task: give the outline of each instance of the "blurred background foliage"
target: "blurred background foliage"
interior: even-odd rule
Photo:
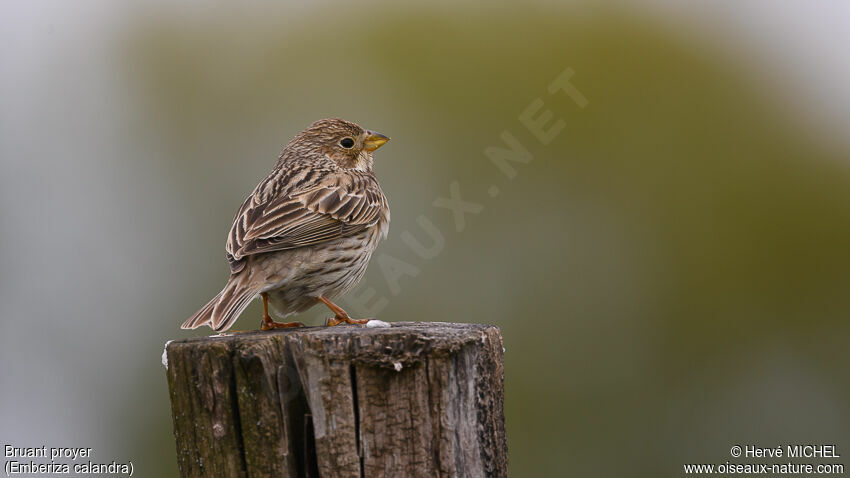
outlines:
[[[179,324],[222,287],[228,271],[222,252],[226,233],[239,202],[270,169],[283,145],[312,120],[340,116],[394,137],[376,156],[376,170],[394,211],[390,237],[378,250],[415,268],[394,294],[374,260],[364,284],[388,301],[379,318],[391,321],[459,321],[492,323],[502,327],[506,350],[506,411],[512,476],[671,476],[685,462],[725,462],[732,444],[834,443],[850,447],[850,374],[847,369],[850,332],[850,164],[841,124],[819,127],[817,100],[780,82],[760,49],[730,38],[722,17],[698,18],[674,9],[576,5],[417,5],[327,3],[316,5],[155,4],[135,7],[88,3],[68,21],[49,8],[22,8],[14,43],[3,46],[5,74],[2,121],[2,355],[4,366],[2,396],[3,439],[16,444],[94,446],[96,457],[132,459],[145,477],[176,474],[167,390],[159,355],[164,341],[196,334],[178,330]],[[482,153],[507,129],[535,155],[512,180],[502,175]],[[555,141],[542,146],[517,119],[536,97],[567,125]],[[435,223],[447,240],[437,258],[422,260],[399,238],[404,230],[427,242],[415,219],[422,214]],[[464,198],[485,206],[457,233],[450,211],[431,205],[457,180]],[[567,67],[576,70],[572,82],[590,102],[581,109],[564,94],[549,95],[546,87]],[[256,328],[260,309],[254,303],[235,328]],[[302,319],[318,325],[327,313],[317,308]]]

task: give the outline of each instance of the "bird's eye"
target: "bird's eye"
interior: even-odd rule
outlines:
[[[352,148],[354,145],[354,141],[352,138],[346,137],[341,140],[340,143],[341,146],[347,149]]]

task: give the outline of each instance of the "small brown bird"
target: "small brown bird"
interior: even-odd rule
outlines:
[[[262,330],[303,325],[299,322],[279,323],[270,318],[268,305],[280,318],[303,311],[322,301],[336,316],[328,320],[328,326],[344,322],[361,324],[368,320],[354,320],[330,300],[347,292],[359,282],[379,241],[387,236],[390,213],[387,201],[373,172],[372,152],[391,139],[347,121],[334,118],[319,120],[294,137],[284,149],[270,175],[261,182],[244,202],[236,215],[226,243],[226,254],[232,273],[224,289],[182,325],[185,330],[207,325],[219,332],[229,329],[241,313],[258,294],[263,300]]]

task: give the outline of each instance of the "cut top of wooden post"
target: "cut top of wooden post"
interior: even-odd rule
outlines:
[[[418,476],[507,476],[507,450],[503,410],[503,350],[500,329],[489,325],[437,323],[394,323],[386,329],[349,326],[299,328],[195,338],[167,343],[166,351],[173,420],[181,476],[339,476],[343,477]]]

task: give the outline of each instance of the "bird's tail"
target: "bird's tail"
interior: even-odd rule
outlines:
[[[217,332],[225,331],[230,328],[244,310],[256,296],[261,291],[251,285],[247,279],[248,274],[238,274],[230,277],[222,291],[191,317],[182,324],[181,329],[194,329],[204,325],[208,325]]]

